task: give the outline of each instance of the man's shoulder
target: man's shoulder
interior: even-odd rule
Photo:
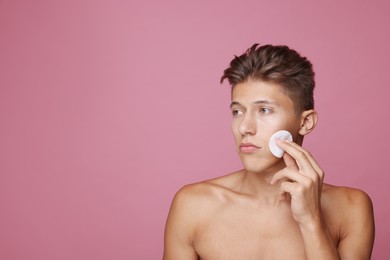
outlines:
[[[199,182],[188,184],[179,189],[175,196],[175,199],[184,200],[199,200],[222,199],[223,195],[228,192],[232,190],[232,185],[233,187],[236,180],[237,173],[232,173],[217,178],[206,180]]]
[[[215,214],[223,205],[224,189],[227,189],[225,185],[229,177],[221,177],[212,180],[208,180],[196,183],[189,184],[184,186],[177,191],[173,199],[169,213],[166,226],[166,239],[170,240],[179,241],[177,240],[185,241],[187,246],[192,244],[199,227],[206,223],[209,216]]]
[[[360,189],[342,186],[337,186],[328,184],[324,184],[323,187],[323,195],[328,196],[326,197],[334,202],[338,201],[342,203],[346,203],[350,204],[361,203],[369,202],[370,198],[368,194]]]
[[[324,184],[323,188],[322,203],[325,210],[334,212],[340,216],[344,216],[348,218],[357,214],[361,214],[365,212],[372,212],[372,202],[368,194],[360,189],[348,187],[337,186],[326,184]]]
[[[330,230],[334,237],[338,238],[339,242],[339,251],[349,252],[350,248],[358,246],[362,253],[370,251],[368,248],[372,248],[372,244],[374,239],[375,229],[373,207],[372,202],[367,193],[359,189],[347,187],[340,187],[329,185],[324,185],[321,202],[324,212],[325,219]]]
[[[224,203],[228,201],[234,189],[234,186],[239,176],[238,172],[228,174],[217,178],[206,180],[200,182],[188,184],[184,186],[178,190],[174,197],[174,203],[180,205],[185,208],[194,207],[199,209],[201,208],[204,210],[215,208]]]

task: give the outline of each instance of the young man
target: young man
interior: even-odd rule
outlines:
[[[232,97],[231,108],[233,119],[232,128],[237,147],[244,169],[219,178],[185,186],[175,195],[167,221],[165,232],[164,260],[188,260],[192,259],[213,260],[290,259],[339,259],[362,260],[370,259],[374,238],[374,225],[372,204],[370,198],[362,191],[350,188],[338,187],[323,183],[324,173],[311,154],[302,147],[303,138],[316,127],[317,117],[313,102],[314,74],[311,64],[308,60],[286,46],[259,45],[255,44],[242,55],[233,59],[229,68],[225,70],[221,82],[227,79],[232,86]],[[287,130],[293,135],[293,141],[278,141],[277,145],[285,151],[283,158],[277,158],[269,150],[269,140],[271,135],[280,130]]]

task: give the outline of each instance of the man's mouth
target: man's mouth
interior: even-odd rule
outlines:
[[[255,145],[251,143],[243,143],[241,144],[240,144],[239,148],[240,152],[245,153],[253,153],[259,150],[260,148],[260,147]]]

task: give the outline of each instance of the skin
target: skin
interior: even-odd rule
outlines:
[[[303,136],[309,133],[315,128],[317,121],[317,114],[315,110],[307,110],[297,115],[293,102],[278,85],[260,81],[248,81],[235,85],[232,94],[232,130],[236,141],[238,153],[245,169],[218,178],[185,186],[174,197],[166,225],[164,244],[164,260],[180,260],[201,259],[205,260],[294,259],[346,259],[357,260],[370,259],[374,238],[374,222],[372,204],[370,198],[360,190],[344,187],[338,187],[323,183],[324,172],[309,152],[301,147]],[[282,159],[274,157],[267,146],[272,133],[284,129],[292,133],[294,142],[281,141],[277,144],[286,151]],[[255,145],[255,147],[240,147],[242,143]]]

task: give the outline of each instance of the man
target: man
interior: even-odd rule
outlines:
[[[221,82],[227,79],[232,86],[232,129],[236,141],[238,153],[245,169],[214,179],[185,186],[175,195],[167,221],[165,233],[164,260],[188,260],[193,259],[214,260],[289,259],[347,259],[356,260],[370,259],[374,238],[374,225],[372,204],[370,198],[360,190],[343,187],[338,187],[323,183],[324,173],[311,154],[302,147],[303,138],[315,128],[317,121],[317,114],[314,109],[313,92],[315,83],[312,65],[308,60],[286,46],[259,45],[255,44],[242,55],[233,59],[229,68],[225,70]],[[285,151],[283,158],[277,158],[269,151],[269,138],[278,130],[287,130],[293,135],[293,142],[277,140],[277,145]]]

